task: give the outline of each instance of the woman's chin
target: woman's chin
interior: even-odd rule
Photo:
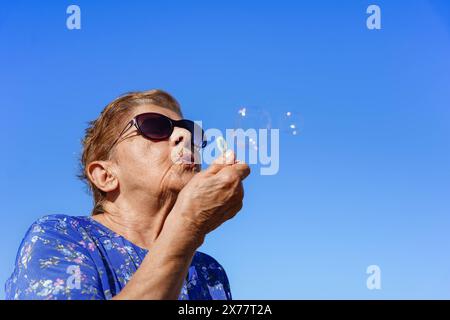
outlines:
[[[189,175],[193,173],[194,174],[200,171],[201,169],[201,165],[193,162],[182,161],[178,161],[180,162],[175,163],[176,168],[177,167],[181,174],[185,174]]]
[[[180,189],[184,187],[194,176],[198,172],[196,166],[181,164],[182,165],[177,165],[178,167],[177,174],[175,178],[174,185],[178,185],[182,187]]]

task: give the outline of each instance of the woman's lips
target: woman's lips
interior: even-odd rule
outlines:
[[[182,149],[179,154],[179,158],[178,161],[184,164],[193,164],[195,163],[195,159],[193,153],[185,149]]]
[[[189,153],[190,154],[183,154],[182,158],[181,156],[181,161],[184,163],[194,163],[194,157],[193,155]]]

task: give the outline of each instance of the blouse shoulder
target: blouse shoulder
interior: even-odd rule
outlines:
[[[214,258],[210,255],[200,251],[196,251],[195,255],[196,261],[205,266],[213,266],[220,269],[223,269],[222,265]]]
[[[81,240],[82,236],[78,230],[78,222],[70,216],[61,214],[53,214],[51,215],[47,215],[39,218],[33,222],[27,231],[22,241],[22,245],[28,242],[35,243],[37,238],[43,240],[43,244],[54,243],[62,240],[65,241],[73,241],[77,242]]]
[[[40,225],[46,227],[54,227],[65,228],[69,227],[76,230],[77,229],[79,225],[79,221],[73,216],[62,214],[49,214],[51,215],[46,215],[39,218],[31,225]]]
[[[208,254],[204,253],[200,251],[196,251],[194,258],[194,263],[197,269],[206,281],[210,292],[214,299],[232,300],[232,299],[229,281],[228,277],[223,266],[214,258]]]
[[[91,257],[91,253],[96,247],[89,241],[89,237],[81,232],[83,228],[79,228],[79,221],[74,217],[61,214],[45,215],[32,223],[25,235],[18,249],[14,271],[5,284],[6,299],[78,299],[103,298],[99,285],[97,267]]]

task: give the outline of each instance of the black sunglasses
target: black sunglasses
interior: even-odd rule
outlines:
[[[200,148],[204,148],[207,144],[207,143],[203,129],[193,121],[184,119],[180,120],[174,120],[164,115],[157,113],[144,113],[136,116],[127,124],[113,144],[112,143],[111,149],[125,132],[134,125],[140,134],[149,139],[158,141],[166,139],[170,137],[175,127],[179,127],[188,130],[191,134],[191,145]]]

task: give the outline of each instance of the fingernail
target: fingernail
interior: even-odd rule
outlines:
[[[229,150],[226,151],[225,156],[227,160],[233,160],[233,151],[229,149]]]

